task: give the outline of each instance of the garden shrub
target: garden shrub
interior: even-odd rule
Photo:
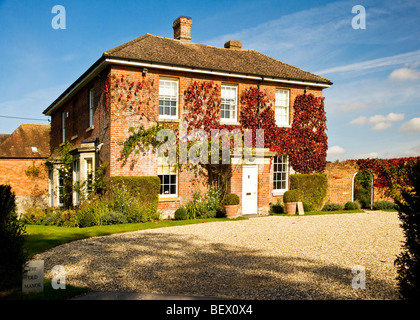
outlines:
[[[207,210],[207,205],[206,200],[202,199],[201,195],[199,191],[195,191],[197,192],[194,192],[193,200],[189,201],[186,205],[187,214],[189,219],[204,218],[206,214]]]
[[[299,189],[302,193],[302,197],[301,201],[306,203],[309,206],[308,211],[319,210],[326,196],[328,188],[328,181],[327,176],[323,173],[312,173],[310,174],[294,174],[290,175],[290,190]]]
[[[299,202],[303,199],[302,198],[303,195],[301,191],[297,189],[292,189],[294,190],[289,190],[284,193],[283,197],[283,201],[284,203],[293,202]]]
[[[284,213],[284,206],[281,204],[279,199],[277,199],[277,203],[273,204],[274,203],[270,203],[270,213],[278,214],[283,213]]]
[[[0,291],[8,289],[19,284],[21,278],[26,257],[23,249],[25,228],[23,222],[17,220],[15,196],[9,185],[0,185],[0,267]]]
[[[105,199],[96,198],[92,200],[84,202],[77,211],[75,215],[75,223],[79,228],[88,227],[99,225],[102,225],[102,220],[103,216],[107,214],[109,210],[109,202]]]
[[[355,201],[354,202],[350,201],[349,201],[344,205],[344,209],[347,210],[356,210],[360,209],[360,205],[359,202]]]
[[[109,211],[103,215],[102,218],[102,225],[106,225],[121,224],[128,223],[128,219],[127,218],[122,212],[113,211]]]
[[[240,202],[238,195],[237,195],[233,193],[229,193],[231,194],[227,194],[225,198],[225,205],[238,205]]]
[[[343,205],[336,203],[327,203],[327,205],[326,203],[322,209],[322,211],[334,211],[343,210]]]
[[[383,200],[382,200],[374,203],[373,209],[376,210],[396,210],[397,208],[397,204],[394,203],[389,201]]]
[[[108,189],[111,203],[110,208],[111,210],[121,212],[126,215],[128,222],[144,222],[159,219],[158,205],[160,188],[160,179],[156,176],[146,176],[134,177],[121,176],[117,177],[111,177],[108,182]]]
[[[185,207],[180,207],[175,211],[174,216],[175,220],[186,220],[188,219],[188,215],[187,210]]]
[[[216,213],[217,211],[222,209],[221,205],[220,204],[220,200],[222,192],[222,191],[223,190],[212,187],[210,187],[205,196],[205,200],[207,203],[207,211],[213,211]]]

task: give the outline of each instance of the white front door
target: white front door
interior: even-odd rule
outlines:
[[[258,188],[258,165],[244,165],[243,168],[242,191],[242,215],[251,214],[258,214],[258,200],[257,196]]]

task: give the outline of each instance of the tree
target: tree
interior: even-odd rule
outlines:
[[[13,287],[20,281],[23,270],[23,266],[26,260],[26,259],[23,249],[25,228],[22,222],[17,219],[16,210],[15,196],[9,185],[0,185],[0,291]]]
[[[397,278],[400,294],[403,299],[415,299],[419,300],[420,296],[420,208],[420,160],[414,165],[409,177],[411,184],[411,188],[402,191],[402,201],[396,200],[399,207],[399,217],[401,221],[401,226],[403,230],[405,238],[405,242],[403,246],[403,252],[399,255],[395,261],[398,274]]]

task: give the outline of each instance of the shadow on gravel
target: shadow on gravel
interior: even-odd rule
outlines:
[[[69,246],[62,246],[58,255],[50,256],[45,262],[50,270],[54,264],[62,264],[65,268],[67,263],[83,265],[83,271],[75,275],[68,271],[68,284],[75,280],[93,290],[123,291],[175,295],[210,296],[237,299],[319,299],[335,300],[340,299],[382,299],[397,296],[396,289],[387,283],[369,278],[369,271],[366,275],[366,289],[352,289],[351,282],[354,276],[349,269],[327,264],[321,260],[313,260],[287,256],[266,256],[264,252],[247,248],[230,246],[220,243],[209,243],[202,239],[185,235],[155,232],[140,233],[130,238],[114,237],[108,241],[107,237],[93,238],[86,241],[75,242]],[[89,262],[84,262],[88,251]],[[378,292],[372,288],[382,288]],[[98,285],[98,275],[101,281]]]

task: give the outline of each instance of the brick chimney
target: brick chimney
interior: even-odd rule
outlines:
[[[224,48],[232,50],[241,50],[242,45],[241,41],[237,40],[235,40],[231,39],[231,40],[226,41],[224,45]]]
[[[180,40],[183,41],[190,41],[191,39],[191,29],[192,21],[191,17],[181,16],[175,20],[173,24],[174,34],[174,39]]]

